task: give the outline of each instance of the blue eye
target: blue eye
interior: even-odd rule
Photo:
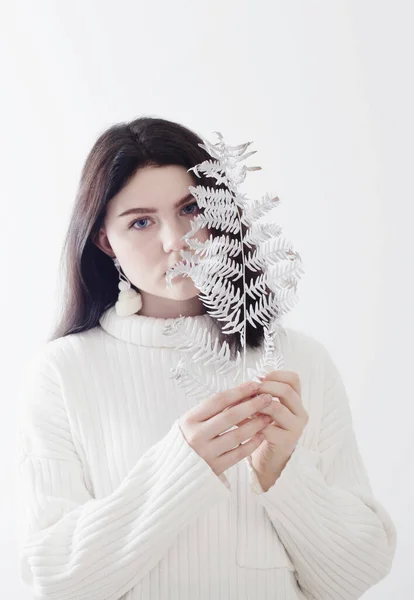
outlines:
[[[188,205],[185,206],[183,210],[190,207],[195,206],[197,208],[198,208],[198,204],[195,202],[193,203],[192,203]],[[185,213],[188,214],[194,214],[192,213]]]
[[[132,229],[141,230],[148,228],[144,226],[142,227],[133,227],[136,223],[148,221],[147,217],[139,219],[138,219],[132,222],[129,228],[134,228]],[[196,207],[194,208],[198,209],[198,205],[196,201],[192,203],[187,205],[182,209],[184,210],[191,207]],[[194,215],[196,211],[191,211],[193,212],[186,212],[185,214],[188,216],[192,216]]]
[[[134,228],[136,227],[132,227],[136,224],[134,223],[139,223],[140,221],[143,222],[141,221],[146,221],[149,219],[143,218],[145,219],[140,219],[133,221],[133,224],[132,222],[130,228]],[[144,229],[144,227],[140,227],[137,229]]]

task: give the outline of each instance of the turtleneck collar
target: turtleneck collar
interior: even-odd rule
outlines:
[[[156,347],[162,348],[175,347],[177,343],[175,336],[163,334],[164,327],[179,321],[180,317],[172,318],[153,317],[141,315],[138,313],[127,316],[118,316],[115,310],[115,306],[110,306],[101,316],[99,320],[100,326],[109,334],[117,338],[127,342],[143,346]],[[195,324],[199,326],[203,329],[208,329],[214,336],[214,328],[216,324],[213,319],[208,313],[199,315],[184,317],[183,324],[185,328],[190,327]]]

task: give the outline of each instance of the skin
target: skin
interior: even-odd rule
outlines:
[[[271,372],[261,378],[255,389],[255,395],[262,394],[269,394],[272,400],[269,406],[260,409],[255,415],[268,415],[272,421],[260,431],[264,436],[264,440],[250,455],[252,464],[262,488],[265,492],[269,490],[279,478],[293,453],[302,434],[309,420],[308,414],[304,407],[301,397],[301,384],[299,374],[293,371],[280,370]],[[240,426],[248,422],[252,417],[241,420],[237,425]]]
[[[262,443],[251,455],[252,464],[258,476],[259,482],[265,492],[275,484],[289,460],[305,427],[310,419],[302,403],[300,378],[297,372],[284,370],[270,372],[263,378],[257,393],[268,393],[280,401],[273,400],[268,407],[263,408],[260,412],[268,415],[274,420],[262,430],[265,439]]]
[[[205,310],[198,296],[199,292],[190,277],[178,276],[172,279],[172,288],[167,287],[165,276],[166,270],[181,260],[180,250],[191,250],[182,238],[191,228],[191,221],[200,213],[196,201],[192,196],[179,208],[174,207],[175,202],[189,195],[189,185],[198,185],[184,167],[172,165],[160,167],[146,167],[139,170],[122,190],[109,201],[104,222],[94,241],[98,247],[112,258],[117,257],[123,272],[138,289],[141,294],[142,304],[139,314],[145,316],[171,318],[203,314]],[[156,208],[157,213],[136,213],[123,216],[118,216],[129,208]],[[209,237],[209,230],[205,228],[197,231],[193,237],[204,243]]]

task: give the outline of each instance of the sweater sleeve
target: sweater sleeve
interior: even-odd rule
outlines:
[[[31,368],[27,368],[18,392],[20,404],[18,432],[18,493],[24,526],[20,525],[19,562],[21,577],[37,598],[51,600],[117,600],[140,581],[167,552],[179,533],[215,504],[227,498],[230,493],[226,477],[219,478],[186,441],[176,420],[164,436],[144,453],[119,486],[107,497],[95,499],[86,483],[82,464],[70,426],[57,367],[44,361],[31,361]]]
[[[273,486],[264,493],[250,460],[248,464],[253,489],[258,500],[266,510],[273,525],[295,566],[298,583],[309,600],[356,600],[390,572],[396,548],[396,529],[389,515],[373,494],[365,466],[361,457],[353,428],[352,416],[346,390],[338,370],[326,348],[321,343],[321,351],[325,366],[323,409],[318,450],[312,450],[298,444],[281,474]]]

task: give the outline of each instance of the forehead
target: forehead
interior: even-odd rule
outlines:
[[[171,165],[159,167],[145,167],[137,171],[127,184],[114,197],[108,205],[108,214],[117,214],[124,209],[141,206],[159,208],[168,207],[172,205],[186,194],[190,185],[195,185],[193,176],[188,173],[186,168],[178,165]]]

